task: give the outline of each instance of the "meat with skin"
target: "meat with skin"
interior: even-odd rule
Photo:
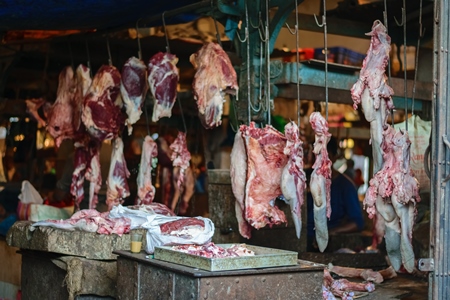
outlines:
[[[173,168],[180,167],[180,172],[178,177],[177,184],[178,189],[181,189],[184,183],[185,179],[185,171],[189,168],[190,164],[191,155],[189,151],[188,151],[186,139],[186,134],[182,132],[179,132],[176,139],[174,141],[169,147],[172,151],[171,155],[171,159],[173,163]]]
[[[47,121],[47,130],[54,139],[57,147],[59,147],[63,140],[72,138],[75,132],[74,111],[74,99],[76,92],[76,81],[72,67],[69,66],[64,68],[59,75],[59,80],[56,100],[49,113]]]
[[[400,240],[400,245],[401,261],[406,270],[410,273],[414,271],[415,262],[412,244],[412,233],[416,211],[415,204],[420,201],[419,188],[419,184],[410,168],[410,147],[411,143],[407,133],[401,130],[397,131],[392,126],[387,126],[383,133],[384,137],[382,146],[384,163],[381,170],[376,173],[369,183],[369,187],[365,198],[364,203],[368,212],[373,215],[375,210],[378,206],[377,198],[381,197],[383,201],[391,204],[400,222],[401,235]],[[394,267],[399,267],[397,262]]]
[[[130,176],[130,172],[128,171],[127,166],[123,152],[123,142],[121,138],[117,137],[114,141],[109,171],[109,175],[107,181],[107,198],[106,202],[108,206],[108,210],[111,210],[113,206],[124,203],[125,198],[129,196],[130,192],[127,180]]]
[[[155,196],[155,188],[152,184],[152,174],[151,174],[153,167],[152,161],[158,154],[157,144],[151,137],[147,135],[144,140],[142,147],[141,158],[138,176],[137,179],[137,185],[138,191],[136,205],[146,204],[145,205],[151,204]]]
[[[292,121],[285,126],[285,134],[287,141],[283,153],[289,157],[288,161],[283,171],[281,179],[281,190],[285,199],[290,206],[293,220],[295,227],[298,240],[300,237],[302,225],[301,214],[301,207],[304,201],[304,192],[306,188],[306,175],[303,169],[303,149],[302,142],[299,135],[299,127]]]
[[[194,97],[196,100],[199,113],[199,117],[202,123],[205,128],[212,128],[220,125],[223,111],[223,103],[226,101],[224,97],[226,93],[238,93],[237,75],[226,52],[217,43],[206,43],[197,53],[190,55],[190,61],[196,70],[193,82],[193,87]]]
[[[86,128],[82,128],[82,122],[81,118],[84,104],[84,99],[92,82],[92,79],[90,75],[90,69],[84,65],[80,64],[76,70],[76,90],[74,99],[73,118],[74,123],[75,135],[84,134]],[[79,137],[77,136],[74,138],[79,139]]]
[[[85,178],[90,181],[89,198],[89,208],[94,209],[98,202],[98,193],[101,189],[102,181],[100,161],[100,153],[101,143],[95,140],[91,140],[88,147],[89,151],[90,162],[86,169]]]
[[[179,79],[179,72],[176,66],[178,59],[174,54],[159,52],[152,57],[149,62],[148,67],[149,72],[148,79],[149,86],[154,99],[154,104],[152,117],[152,121],[156,122],[163,117],[171,117],[172,113],[172,109],[177,97],[177,87]]]
[[[245,130],[246,125],[241,125],[240,129],[236,132],[233,146],[230,157],[230,173],[232,190],[236,200],[235,205],[235,211],[240,233],[244,238],[250,239],[252,228],[245,218],[245,202],[244,204],[247,169],[247,156],[243,137],[242,135]]]
[[[386,279],[390,279],[396,277],[397,275],[395,271],[391,266],[384,270],[378,271],[374,271],[371,269],[365,269],[345,267],[335,266],[329,262],[328,267],[329,271],[343,277],[361,278],[366,281],[370,281],[378,284],[383,282],[385,278]]]
[[[45,120],[47,115],[51,109],[52,105],[48,102],[42,98],[32,98],[34,99],[29,99],[25,100],[27,108],[27,112],[32,115],[35,120],[43,127],[47,126],[47,121]],[[41,109],[43,112],[44,118],[42,118],[39,112]]]
[[[124,123],[124,118],[121,112],[122,104],[123,106],[120,90],[121,76],[118,70],[114,66],[103,65],[98,71],[94,77],[91,85],[85,98],[82,116],[83,123],[91,136],[100,141],[115,138],[119,133]]]
[[[189,202],[194,194],[195,190],[195,180],[193,172],[191,168],[189,167],[185,170],[184,175],[184,181],[180,189],[177,184],[179,176],[181,176],[181,167],[173,167],[173,180],[174,192],[172,200],[171,209],[176,212],[180,215],[185,215],[189,206]]]
[[[174,234],[175,232],[179,232],[187,229],[185,228],[188,227],[198,227],[202,229],[206,226],[203,220],[196,218],[182,218],[177,220],[169,222],[164,223],[160,225],[161,233],[164,234]]]
[[[161,203],[156,202],[152,202],[152,203],[144,205],[145,204],[139,205],[127,206],[127,208],[147,212],[151,214],[159,214],[167,216],[175,216],[174,212],[168,208],[168,207]]]
[[[240,130],[242,130],[247,154],[247,178],[244,201],[245,205],[245,218],[252,227],[259,229],[268,225],[278,225],[287,222],[284,213],[274,203],[275,199],[281,195],[281,177],[283,170],[287,163],[288,158],[283,152],[286,145],[286,139],[284,135],[268,124],[265,128],[256,128],[253,121],[249,126],[241,126]]]
[[[89,149],[84,145],[79,143],[75,143],[74,164],[74,171],[72,175],[72,181],[70,191],[74,198],[75,205],[78,209],[84,197],[84,188],[83,186],[87,167],[90,165],[91,157]]]
[[[342,300],[352,300],[353,298],[354,292],[372,292],[375,290],[375,286],[372,282],[365,283],[361,283],[351,282],[345,279],[340,279],[336,280],[330,275],[329,271],[325,267],[324,271],[323,284],[322,289],[323,287],[323,299],[335,299],[333,296],[341,297]]]
[[[128,117],[125,122],[128,128],[128,134],[131,135],[133,129],[132,125],[136,123],[140,118],[146,94],[148,88],[146,78],[146,73],[147,69],[143,61],[135,57],[132,57],[127,60],[122,69],[120,89],[124,106]]]
[[[323,252],[327,246],[328,242],[328,235],[327,218],[331,216],[330,193],[332,170],[332,163],[328,156],[327,145],[332,135],[328,131],[328,123],[319,112],[313,112],[310,116],[310,122],[315,134],[315,142],[313,148],[313,152],[315,155],[315,161],[312,167],[313,171],[311,175],[310,188],[314,205],[314,212],[315,234],[317,243],[320,251]]]

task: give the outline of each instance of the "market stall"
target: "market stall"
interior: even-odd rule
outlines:
[[[22,299],[85,299],[108,297],[115,299],[260,299],[352,299],[363,296],[369,299],[445,299],[447,285],[446,224],[446,190],[444,145],[448,145],[444,122],[437,122],[445,117],[446,28],[442,28],[438,16],[449,4],[393,1],[253,1],[182,1],[164,4],[134,0],[122,8],[108,1],[31,5],[47,13],[34,17],[29,14],[33,9],[12,4],[4,14],[0,91],[1,123],[6,133],[0,148],[3,157],[0,174],[3,189],[2,208],[13,203],[14,208],[2,211],[1,220],[9,220],[6,244],[18,248],[22,258],[21,283],[13,282]]]

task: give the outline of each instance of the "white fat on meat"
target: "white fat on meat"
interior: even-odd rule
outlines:
[[[83,109],[84,102],[84,98],[86,95],[88,90],[91,85],[92,81],[90,74],[90,69],[82,64],[80,64],[76,70],[76,93],[74,99],[73,109],[74,109],[73,115],[74,127],[76,132],[75,136],[80,134],[80,132],[84,132],[84,128],[82,128],[82,122],[81,118]],[[80,138],[77,136],[76,139]]]
[[[297,238],[300,238],[302,225],[301,212],[301,207],[304,201],[304,192],[306,188],[306,175],[303,169],[303,144],[300,139],[298,126],[292,121],[285,126],[285,134],[287,141],[284,150],[284,154],[288,156],[288,161],[283,171],[281,178],[281,190],[285,200],[290,206],[292,216],[296,231]]]
[[[152,174],[151,174],[153,167],[152,162],[153,158],[157,157],[158,153],[158,148],[156,143],[151,137],[147,135],[144,140],[142,147],[141,158],[137,180],[137,186],[138,190],[136,204],[139,205],[145,204],[146,205],[151,204],[155,196],[155,188],[152,183]]]
[[[191,155],[189,151],[188,151],[186,139],[186,134],[182,132],[179,132],[176,139],[174,141],[169,147],[172,151],[171,155],[171,159],[173,163],[173,167],[180,167],[180,172],[178,177],[177,184],[178,189],[181,189],[184,183],[185,179],[185,171],[189,168],[190,164]]]
[[[277,197],[281,196],[281,176],[288,159],[283,152],[286,144],[286,139],[284,135],[268,124],[265,128],[256,128],[253,121],[249,126],[241,126],[245,143],[247,158],[247,171],[244,202],[245,204],[245,218],[250,225],[257,229],[263,228],[267,225],[278,225],[287,222],[286,217],[283,212],[274,204]]]
[[[312,195],[314,206],[314,212],[315,234],[317,243],[320,251],[323,252],[326,248],[328,244],[328,235],[327,218],[331,216],[330,195],[332,168],[332,163],[328,156],[327,145],[332,135],[328,131],[328,123],[319,112],[313,112],[310,116],[310,123],[315,133],[315,142],[313,148],[313,152],[315,155],[315,161],[312,167],[313,171],[311,175],[310,186],[310,190]]]
[[[142,108],[148,87],[146,79],[146,74],[147,68],[143,61],[135,57],[132,57],[127,60],[122,69],[121,76],[121,82],[120,89],[124,106],[128,117],[125,122],[125,124],[128,128],[128,134],[131,135],[133,129],[132,125],[136,123],[139,120],[142,113]]]
[[[176,66],[178,59],[174,54],[159,52],[152,57],[149,62],[148,67],[149,72],[148,77],[148,81],[152,95],[154,99],[154,104],[152,117],[152,121],[156,122],[163,117],[171,117],[172,113],[172,109],[177,97],[177,87],[179,79],[179,72]]]
[[[191,199],[194,194],[195,190],[195,180],[193,172],[191,167],[187,168],[184,173],[184,181],[181,187],[178,187],[178,179],[181,174],[181,167],[173,167],[172,182],[174,187],[174,191],[172,200],[171,209],[178,212],[178,214],[182,215],[186,214]],[[178,205],[178,210],[175,209]]]
[[[248,223],[245,218],[245,205],[244,201],[245,195],[245,190],[247,171],[247,156],[244,141],[242,134],[246,127],[245,125],[241,125],[240,129],[236,133],[233,146],[230,157],[230,173],[232,190],[236,200],[235,205],[236,218],[237,218],[240,234],[245,238],[250,239],[252,227]]]
[[[127,178],[129,178],[130,174],[128,170],[123,152],[123,142],[121,138],[117,137],[114,141],[108,178],[106,183],[107,185],[107,197],[106,202],[108,206],[108,210],[111,210],[113,207],[123,203],[126,197],[128,197],[130,194]]]
[[[86,170],[85,177],[90,182],[89,197],[89,209],[93,209],[96,208],[98,201],[98,192],[100,191],[102,183],[101,167],[100,162],[100,153],[101,143],[93,143],[93,145],[90,145],[89,148],[90,153],[89,154],[91,158],[90,163]]]
[[[194,99],[196,100],[199,113],[199,117],[202,123],[205,128],[212,128],[220,125],[223,111],[224,98],[226,93],[238,93],[237,75],[226,52],[218,44],[210,42],[206,44],[198,51],[190,56],[190,61],[196,70],[193,82]]]

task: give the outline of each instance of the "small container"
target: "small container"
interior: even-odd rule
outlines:
[[[131,236],[131,242],[130,249],[132,253],[140,253],[142,245],[142,234],[138,233],[132,233]]]

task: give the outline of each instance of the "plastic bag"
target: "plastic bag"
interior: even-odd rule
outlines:
[[[30,204],[32,203],[35,204],[43,204],[43,199],[39,193],[29,181],[25,180],[22,183],[21,194],[18,196],[22,204]]]

